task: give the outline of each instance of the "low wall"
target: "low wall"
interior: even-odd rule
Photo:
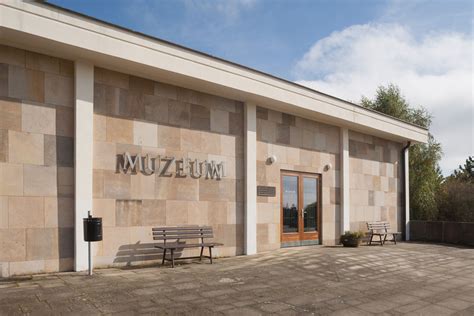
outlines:
[[[446,243],[459,244],[471,246],[474,246],[474,222],[457,222],[435,221],[410,221],[410,240],[415,241],[422,241]]]

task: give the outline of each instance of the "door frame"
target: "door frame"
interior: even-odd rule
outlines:
[[[317,240],[317,243],[322,244],[322,174],[318,173],[303,172],[283,169],[280,172],[280,240],[281,244],[296,245],[294,246],[303,245],[305,241],[312,241]],[[298,224],[299,232],[295,233],[283,233],[283,210],[282,206],[283,196],[283,176],[298,176]],[[317,205],[317,210],[316,214],[317,218],[317,232],[304,232],[304,223],[302,215],[303,195],[304,194],[303,187],[303,178],[304,176],[318,179],[317,198],[318,198]]]

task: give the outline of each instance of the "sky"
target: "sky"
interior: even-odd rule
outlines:
[[[360,102],[362,96],[373,98],[379,85],[397,84],[405,97],[412,106],[423,106],[434,116],[430,131],[442,145],[444,154],[440,164],[444,175],[448,175],[470,155],[474,155],[474,2],[469,0],[343,0],[135,0],[50,0],[49,2],[113,23],[281,77],[356,103]]]

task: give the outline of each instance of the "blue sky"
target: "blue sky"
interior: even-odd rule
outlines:
[[[167,40],[303,84],[321,91],[356,102],[364,95],[372,97],[378,85],[392,83],[398,84],[411,105],[422,105],[434,114],[432,133],[442,143],[445,154],[441,164],[444,173],[448,174],[469,155],[473,155],[474,140],[473,85],[473,2],[457,0],[417,1],[331,0],[173,0],[162,1],[128,0],[77,0],[71,1],[53,0],[52,3],[122,26]]]

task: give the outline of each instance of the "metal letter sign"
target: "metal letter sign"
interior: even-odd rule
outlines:
[[[132,175],[140,172],[145,175],[157,174],[164,177],[173,177],[173,166],[174,168],[174,176],[181,178],[189,176],[195,179],[201,178],[203,176],[207,179],[212,179],[221,180],[226,175],[224,162],[217,163],[214,161],[198,161],[197,159],[193,160],[186,158],[176,160],[175,157],[163,157],[159,155],[155,157],[150,157],[149,153],[143,157],[139,154],[133,156],[126,152],[122,155],[117,155],[116,173],[122,172],[126,174],[130,171]]]

